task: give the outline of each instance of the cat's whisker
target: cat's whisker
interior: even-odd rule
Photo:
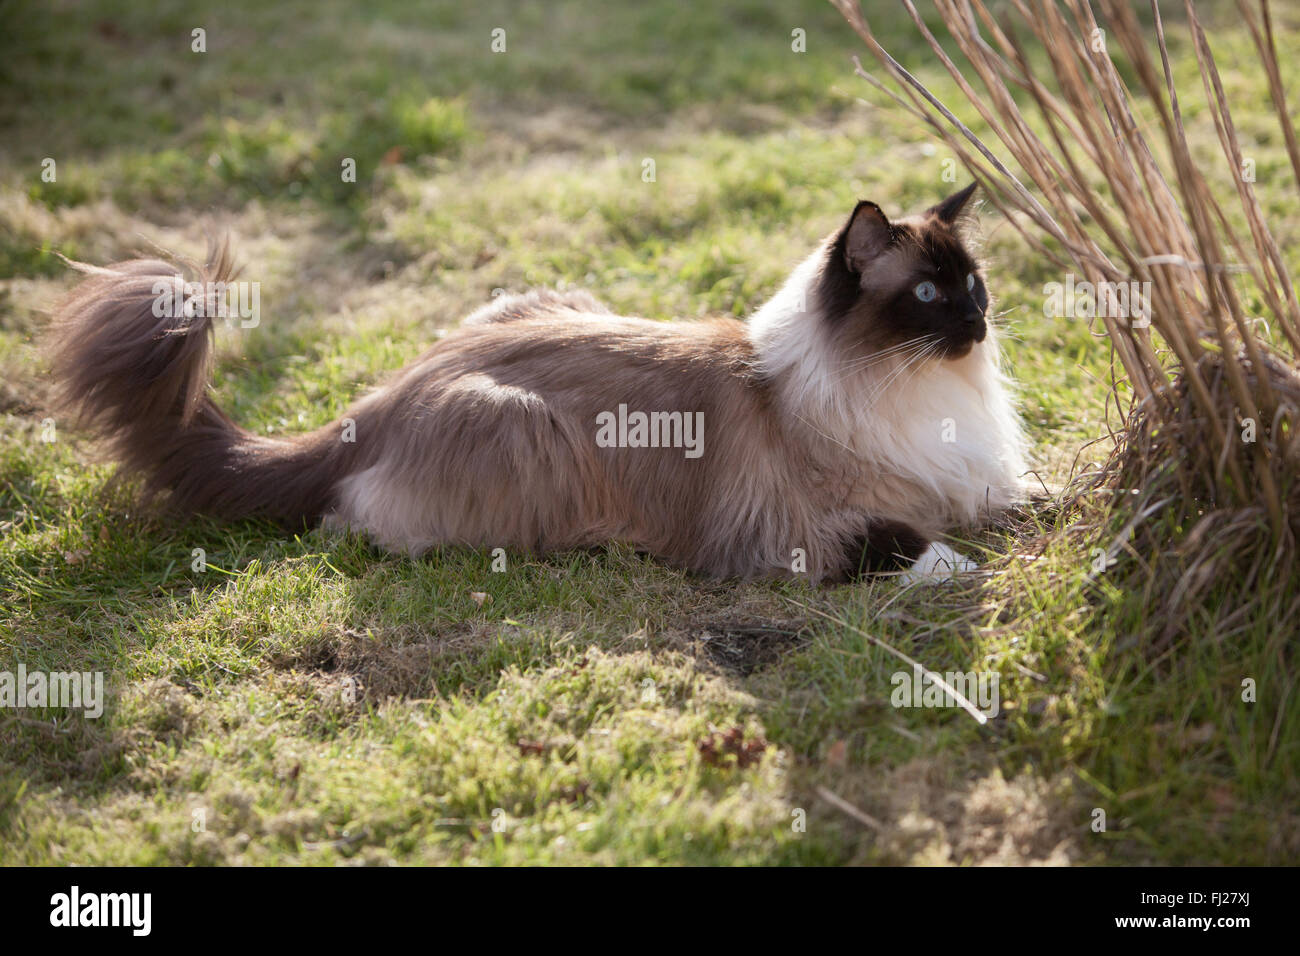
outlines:
[[[896,391],[901,391],[904,387],[921,369],[925,367],[929,359],[936,355],[942,347],[942,340],[936,337],[933,341],[929,342],[915,357],[911,363],[905,366],[898,376],[889,383],[889,387]]]
[[[930,346],[929,354],[921,357],[914,365],[911,372],[895,387],[900,391],[904,389],[911,381],[926,365],[928,358],[936,354],[942,345],[942,341],[937,341]]]
[[[932,334],[924,337],[930,340],[910,355],[880,383],[876,386],[868,397],[865,403],[868,407],[874,407],[877,399],[882,396],[895,380],[910,368],[919,368],[928,356],[934,353],[942,343],[942,339]]]
[[[862,359],[858,359],[843,365],[839,374],[834,381],[839,382],[852,375],[863,372],[872,367],[893,359],[899,359],[906,360],[908,352],[918,350],[930,336],[926,335],[915,338],[890,349],[875,353]]]
[[[900,367],[904,367],[927,347],[932,336],[926,335],[915,340],[911,347],[903,352],[888,357],[898,362]],[[897,371],[897,369],[893,369],[890,374]]]
[[[857,358],[845,363],[841,367],[864,367],[874,364],[900,352],[908,349],[925,340],[928,336],[922,335],[895,345],[888,348],[876,351],[866,356]]]

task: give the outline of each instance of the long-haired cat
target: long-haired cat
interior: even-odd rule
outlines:
[[[106,437],[116,458],[181,511],[230,518],[261,516],[292,525],[321,520],[363,532],[383,547],[415,554],[445,543],[551,552],[621,540],[680,567],[722,577],[804,575],[811,581],[840,580],[891,567],[941,573],[970,564],[935,538],[1006,507],[1020,494],[1024,441],[986,314],[989,301],[983,278],[959,236],[958,222],[975,184],[921,214],[891,223],[875,203],[859,202],[848,220],[797,268],[777,295],[748,320],[665,322],[615,315],[586,293],[535,293],[503,299],[480,310],[336,422],[287,441],[253,434],[238,427],[208,394],[213,300],[234,273],[225,246],[210,258],[190,298],[160,310],[160,293],[175,286],[177,268],[161,260],[131,260],[89,272],[56,311],[52,364],[61,401],[78,422]]]

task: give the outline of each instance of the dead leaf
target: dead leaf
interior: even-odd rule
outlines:
[[[835,767],[842,767],[846,764],[847,745],[846,741],[842,739],[838,739],[833,742],[828,749],[825,758],[825,762],[828,766]]]
[[[734,757],[734,766],[743,769],[759,762],[767,746],[767,741],[760,736],[746,740],[743,728],[735,726],[720,735],[713,733],[697,742],[697,750],[705,763],[711,766],[721,766],[733,764],[726,758]]]

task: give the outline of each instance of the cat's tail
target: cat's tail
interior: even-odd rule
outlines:
[[[290,440],[271,439],[242,430],[209,397],[213,320],[224,317],[235,271],[228,242],[213,247],[195,282],[185,282],[179,267],[160,259],[135,259],[100,268],[70,262],[88,276],[58,305],[49,338],[56,402],[71,421],[105,439],[114,458],[129,472],[142,476],[149,496],[165,492],[178,510],[227,518],[264,517],[289,525],[313,521],[332,508],[336,484],[348,470],[355,446],[341,441],[337,424]]]

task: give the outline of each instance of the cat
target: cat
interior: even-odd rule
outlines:
[[[938,540],[949,529],[975,525],[1021,498],[1026,445],[1008,380],[1003,373],[983,275],[962,241],[973,184],[920,214],[891,222],[874,202],[862,201],[747,322],[731,319],[666,322],[616,315],[588,293],[543,291],[501,298],[477,311],[391,380],[356,402],[342,420],[288,440],[257,435],[237,427],[209,395],[213,298],[235,276],[227,242],[215,248],[183,308],[158,309],[159,291],[178,280],[175,265],[140,258],[101,268],[72,264],[88,274],[56,309],[50,342],[57,401],[76,422],[105,438],[114,457],[181,512],[230,519],[261,517],[298,527],[315,522],[362,532],[384,549],[416,555],[441,545],[468,545],[543,553],[622,541],[675,566],[719,578],[792,577],[835,584],[885,570],[939,578],[975,565]]]

